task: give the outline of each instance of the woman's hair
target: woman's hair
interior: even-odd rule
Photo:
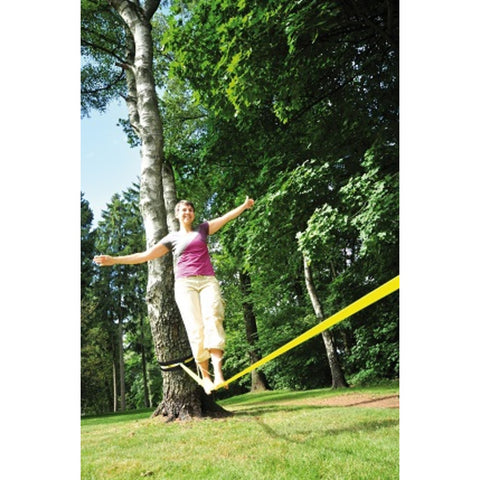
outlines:
[[[195,213],[195,208],[193,203],[187,200],[181,200],[176,204],[175,209],[175,213],[177,216],[180,206],[183,205],[187,205],[191,207]]]

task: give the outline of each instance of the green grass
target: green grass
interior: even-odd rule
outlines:
[[[398,384],[369,388],[355,388],[338,391],[324,389],[301,392],[270,392],[242,395],[219,402],[228,410],[235,412],[234,417],[219,420],[209,419],[167,424],[156,418],[150,419],[150,410],[119,415],[86,418],[82,420],[82,480],[102,480],[106,479],[137,480],[144,478],[158,480],[258,480],[265,479],[286,480],[351,479],[380,480],[397,479],[399,475],[399,410],[392,408],[363,408],[361,404],[347,407],[321,405],[322,401],[333,396],[366,393],[378,396],[389,396],[398,393]]]

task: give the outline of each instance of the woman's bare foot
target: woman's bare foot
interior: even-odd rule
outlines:
[[[206,394],[209,395],[211,394],[212,390],[214,390],[215,386],[210,377],[208,369],[208,360],[204,360],[206,361],[200,362],[199,362],[198,366],[199,365],[202,377],[202,386]]]
[[[213,366],[214,372],[214,386],[215,388],[225,382],[222,370],[223,351],[219,350],[211,350],[211,361]],[[228,389],[228,386],[224,387]]]
[[[209,395],[210,395],[213,390],[215,389],[215,385],[214,384],[210,378],[203,378],[202,383],[203,388],[206,394]]]

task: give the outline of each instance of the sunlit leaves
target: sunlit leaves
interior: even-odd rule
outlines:
[[[113,9],[109,8],[107,2],[97,2],[90,0],[82,0],[81,7],[81,51],[82,55],[81,76],[82,93],[81,98],[81,114],[87,116],[91,110],[104,111],[111,100],[126,94],[125,76],[121,64],[126,62],[126,33],[121,21]]]
[[[393,32],[385,32],[387,21],[382,21],[388,14],[390,21],[396,18],[395,3],[386,7],[378,2],[366,2],[361,9],[352,5],[333,2],[283,0],[258,3],[214,1],[198,1],[187,18],[178,19],[171,24],[173,28],[169,35],[170,44],[176,53],[180,73],[189,75],[195,86],[203,91],[205,101],[218,112],[225,108],[223,101],[229,102],[235,114],[240,115],[265,98],[270,92],[272,109],[282,123],[287,123],[295,115],[361,76],[368,78],[384,72],[379,86],[391,81],[384,75],[395,63],[395,42],[385,43],[387,39],[394,38]],[[383,19],[377,24],[367,20],[373,17]],[[200,65],[202,72],[199,76],[197,72]],[[376,57],[375,65],[370,61]]]

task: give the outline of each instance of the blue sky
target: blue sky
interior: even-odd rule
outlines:
[[[124,104],[113,102],[105,113],[92,112],[89,118],[82,118],[81,123],[81,189],[84,193],[84,197],[89,203],[94,215],[94,225],[96,225],[101,215],[101,211],[105,209],[107,204],[115,193],[120,193],[132,185],[137,179],[140,174],[140,149],[129,146],[121,127],[117,126],[118,118],[127,118],[127,110]]]

